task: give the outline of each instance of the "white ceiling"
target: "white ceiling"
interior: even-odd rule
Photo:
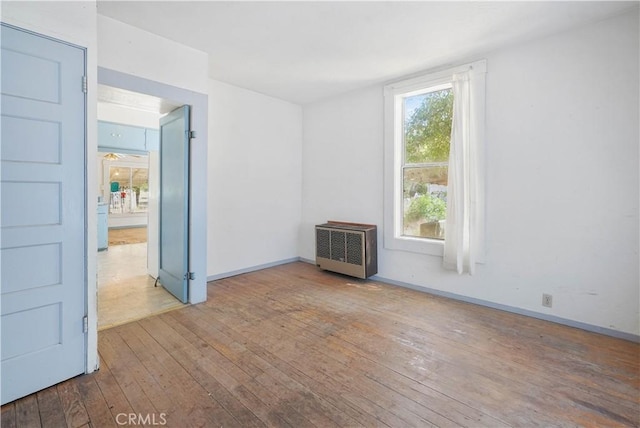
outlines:
[[[129,91],[124,89],[111,87],[106,85],[99,84],[98,89],[97,98],[98,102],[103,103],[114,104],[119,106],[147,112],[157,113],[161,115],[168,113],[181,106],[181,104],[176,103],[153,96],[145,94]]]
[[[474,60],[493,50],[555,33],[633,9],[636,14],[638,2],[555,1],[503,2],[358,1],[354,2],[304,1],[283,2],[203,1],[107,1],[97,1],[99,13],[202,51],[209,53],[209,74],[211,78],[300,104],[305,104],[327,97],[423,70],[458,62]]]

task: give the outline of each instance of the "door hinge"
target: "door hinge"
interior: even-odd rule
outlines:
[[[197,134],[196,131],[188,131],[189,138],[191,139],[195,139],[197,138]]]
[[[88,85],[87,76],[83,76],[82,79],[82,89],[83,93],[87,93],[88,91]]]
[[[189,280],[195,280],[195,272],[188,272],[184,274],[184,279]]]
[[[83,319],[83,333],[88,333],[88,316],[84,316]]]

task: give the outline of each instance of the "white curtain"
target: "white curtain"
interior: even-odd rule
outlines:
[[[465,273],[473,274],[483,239],[483,210],[484,186],[482,162],[482,153],[484,134],[484,72],[470,70],[453,75],[453,88],[454,100],[448,176],[447,207],[443,264],[446,269],[455,270],[460,274]]]

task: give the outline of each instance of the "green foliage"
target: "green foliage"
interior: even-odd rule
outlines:
[[[414,221],[425,220],[428,222],[436,221],[445,219],[446,211],[446,205],[445,201],[439,198],[426,194],[427,195],[422,195],[412,199],[408,208],[405,213],[405,219],[404,217],[405,224]]]
[[[448,166],[431,166],[427,167],[415,167],[403,169],[403,198],[413,197],[417,194],[425,194],[429,193],[429,184],[435,184],[447,186],[448,182]]]
[[[421,104],[405,122],[405,139],[406,163],[440,162],[448,161],[449,153],[453,107],[453,90],[447,89],[426,94]]]

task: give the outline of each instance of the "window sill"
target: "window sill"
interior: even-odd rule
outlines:
[[[385,237],[384,247],[387,249],[404,251],[443,257],[444,249],[444,240],[439,240],[424,238],[400,237]]]

